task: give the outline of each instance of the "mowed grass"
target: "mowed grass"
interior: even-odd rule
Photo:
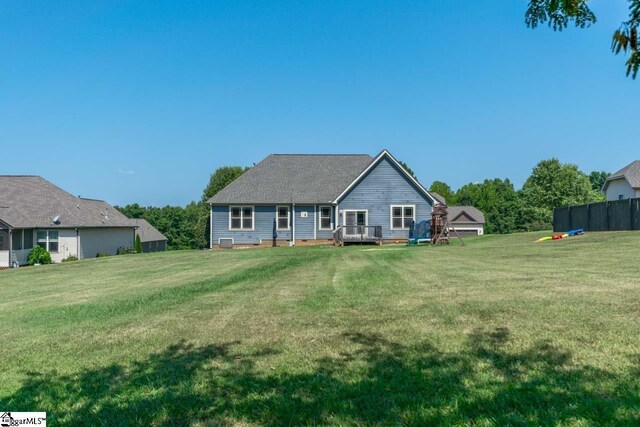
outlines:
[[[592,233],[564,241],[533,244],[539,233],[467,239],[467,246],[438,247],[368,246],[174,252],[117,257],[0,272],[0,411],[47,411],[51,425],[394,425],[398,424],[427,425],[576,425],[640,423],[640,232]]]

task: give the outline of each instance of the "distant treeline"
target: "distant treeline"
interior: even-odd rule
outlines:
[[[519,231],[532,231],[551,228],[552,208],[595,202],[605,200],[600,191],[609,173],[602,171],[592,172],[588,175],[572,164],[564,164],[555,158],[539,162],[521,189],[516,190],[510,180],[497,178],[485,180],[481,183],[469,183],[454,191],[444,182],[434,181],[430,188],[445,198],[448,205],[473,205],[484,213],[486,222],[485,233],[509,233]],[[246,171],[248,167],[229,166],[219,168],[212,174],[200,201],[194,201],[185,206],[142,207],[137,204],[132,204],[116,208],[129,218],[144,218],[167,237],[169,249],[195,249],[208,247],[209,231],[209,207],[205,202]]]
[[[509,179],[487,179],[480,183],[471,183],[463,186],[454,192],[445,182],[435,181],[429,189],[445,197],[448,205],[473,205],[484,213],[486,222],[485,233],[510,233],[520,231],[534,231],[552,228],[552,208],[602,201],[604,197],[600,191],[609,173],[602,171],[594,171],[588,175],[572,164],[564,164],[554,158],[539,162],[520,190],[516,190]]]

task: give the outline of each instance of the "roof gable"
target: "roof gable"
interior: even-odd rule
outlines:
[[[472,206],[451,206],[447,208],[451,223],[479,223],[484,224],[485,220],[484,216],[482,212],[476,208]]]
[[[266,204],[291,203],[304,204],[329,203],[371,163],[372,159],[369,155],[293,155],[272,154],[246,172],[210,199],[207,203],[220,205],[237,204]]]
[[[337,203],[342,199],[354,188],[377,166],[381,163],[383,159],[387,159],[391,164],[395,166],[399,173],[403,175],[417,190],[433,203],[437,203],[438,202],[414,177],[410,175],[402,165],[385,149],[377,156],[373,160],[335,199],[332,203]]]
[[[626,179],[633,189],[640,189],[640,160],[636,160],[623,168],[612,174],[606,180],[602,190],[606,191],[610,182],[615,180],[622,179]]]

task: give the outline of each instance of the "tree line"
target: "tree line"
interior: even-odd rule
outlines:
[[[130,218],[144,218],[167,237],[167,248],[171,250],[190,249],[199,249],[208,247],[209,241],[210,224],[209,219],[210,211],[207,201],[248,169],[248,167],[226,166],[217,169],[211,176],[208,183],[204,189],[200,200],[191,202],[184,207],[180,206],[171,206],[157,207],[151,206],[143,207],[136,203],[114,207]]]
[[[522,231],[533,231],[551,229],[552,215],[553,208],[603,201],[604,199],[601,189],[609,173],[602,171],[594,171],[588,175],[573,164],[563,164],[558,159],[552,158],[538,163],[520,190],[516,190],[510,179],[486,179],[480,183],[469,183],[454,191],[444,182],[434,181],[429,189],[444,197],[448,205],[471,205],[482,211],[485,216],[485,233],[500,234]]]
[[[600,191],[609,173],[602,171],[595,171],[587,175],[575,165],[562,163],[556,158],[542,161],[535,167],[521,189],[517,190],[509,179],[487,179],[480,183],[469,183],[454,191],[443,181],[434,181],[429,190],[436,192],[445,198],[448,205],[472,205],[484,212],[486,222],[485,233],[510,233],[520,231],[533,231],[551,228],[552,208],[595,202],[605,200]],[[129,218],[144,218],[166,236],[168,250],[208,248],[210,227],[208,200],[250,168],[230,165],[217,169],[211,176],[199,201],[193,201],[185,206],[143,207],[136,203],[116,208]],[[413,176],[413,171],[404,165]]]

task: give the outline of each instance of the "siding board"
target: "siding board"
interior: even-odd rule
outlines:
[[[390,223],[391,214],[390,205],[416,205],[416,222],[431,219],[432,201],[425,196],[412,182],[407,179],[401,171],[386,158],[383,158],[378,165],[374,168],[348,193],[339,202],[340,211],[356,209],[357,210],[368,210],[368,226],[378,225],[382,226],[383,239],[408,238],[408,230],[391,230]],[[344,222],[344,217],[339,215],[338,221],[341,226]]]

